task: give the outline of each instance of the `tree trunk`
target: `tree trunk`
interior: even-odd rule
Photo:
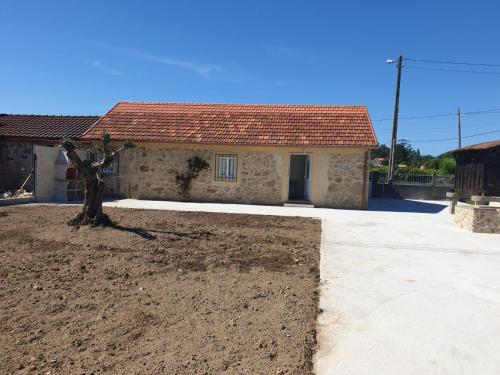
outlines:
[[[87,160],[82,161],[75,151],[77,145],[72,141],[68,139],[63,139],[62,146],[68,157],[75,166],[85,182],[85,191],[84,189],[85,198],[82,211],[73,217],[68,223],[68,225],[77,226],[83,225],[102,226],[112,225],[111,221],[107,215],[103,213],[102,204],[105,184],[102,171],[105,168],[109,167],[117,155],[125,149],[134,147],[134,143],[127,141],[123,146],[112,152],[107,151],[106,146],[109,142],[109,135],[103,134],[103,144],[105,156],[103,160],[94,162]]]
[[[111,225],[112,223],[108,216],[103,213],[102,206],[105,182],[97,176],[97,173],[84,173],[85,191],[84,189],[85,198],[82,211],[70,220],[67,224],[74,226],[86,225],[99,226],[104,226]]]

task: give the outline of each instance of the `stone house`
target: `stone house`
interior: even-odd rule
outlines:
[[[42,115],[0,114],[0,191],[18,189],[35,168],[34,155],[34,145],[43,145],[50,146],[59,143],[61,137],[78,138],[99,118],[95,116],[64,116]],[[33,189],[33,177],[26,184],[26,189],[30,191]]]
[[[132,139],[138,146],[123,153],[108,181],[108,192],[116,196],[143,199],[182,200],[175,186],[176,176],[186,171],[188,159],[196,155],[208,162],[209,166],[192,184],[191,201],[226,202],[279,205],[288,202],[307,202],[316,206],[367,209],[368,193],[369,150],[378,144],[366,106],[266,105],[119,102],[80,138],[85,142],[99,139],[103,132],[108,132],[117,143]]]

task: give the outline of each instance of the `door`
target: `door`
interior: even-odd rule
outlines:
[[[311,173],[310,168],[311,164],[309,155],[301,154],[291,154],[290,157],[289,184],[289,200],[308,201],[310,200],[310,190],[311,180],[310,175]]]
[[[305,165],[304,176],[304,198],[306,201],[310,201],[310,180],[311,182],[310,173],[310,156],[306,155]]]

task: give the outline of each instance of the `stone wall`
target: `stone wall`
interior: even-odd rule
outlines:
[[[491,206],[475,206],[463,204],[456,205],[455,216],[455,223],[461,228],[465,230],[477,233],[500,233],[500,208]]]
[[[30,173],[32,168],[32,144],[27,142],[0,142],[0,189],[5,190],[12,190],[19,189],[24,181]],[[30,179],[25,187],[26,190],[32,190],[33,186],[33,179]]]
[[[192,201],[229,202],[266,204],[278,204],[282,202],[282,187],[283,159],[280,153],[247,151],[238,153],[238,159],[237,182],[224,182],[214,181],[215,172],[214,167],[216,151],[205,149],[193,150],[172,148],[168,149],[138,147],[124,152],[120,156],[119,177],[107,177],[107,194],[140,199],[182,200],[182,198],[177,192],[175,184],[175,176],[186,171],[188,159],[194,156],[199,156],[208,162],[211,166],[206,170],[201,172],[200,176],[192,182],[191,197]]]
[[[346,154],[334,153],[324,154],[322,163],[322,167],[326,169],[325,173],[318,177],[325,180],[325,184],[321,180],[319,195],[320,199],[316,204],[322,206],[340,208],[350,208],[361,209],[363,205],[363,193],[367,194],[367,190],[364,190],[363,185],[366,181],[364,181],[364,176],[366,172],[365,157],[364,151],[357,153],[344,153]]]

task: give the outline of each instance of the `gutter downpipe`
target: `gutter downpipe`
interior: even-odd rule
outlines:
[[[362,209],[366,210],[368,207],[368,175],[369,171],[368,166],[368,156],[369,150],[368,150],[366,151],[365,152],[365,157],[363,183],[363,192]]]

